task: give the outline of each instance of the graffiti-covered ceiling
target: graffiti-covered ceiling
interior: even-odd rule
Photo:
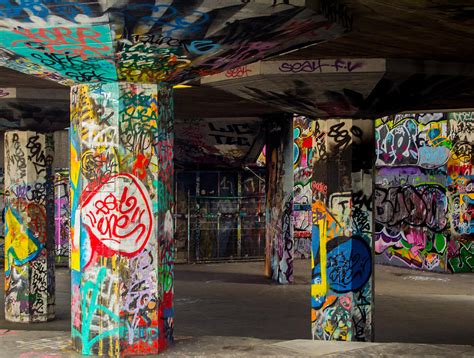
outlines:
[[[201,118],[191,119],[177,119],[175,125],[175,158],[177,166],[187,168],[194,167],[199,168],[214,167],[242,167],[248,164],[256,163],[258,157],[262,150],[264,143],[264,137],[262,129],[262,119],[254,117],[242,117],[240,118],[221,118],[205,119]]]
[[[124,81],[146,83],[162,82],[177,83],[228,69],[302,46],[323,42],[342,35],[347,29],[312,10],[276,1],[198,0],[149,0],[135,1],[113,0],[96,0],[62,1],[56,0],[12,1],[0,2],[0,65],[25,73],[45,78],[64,84]]]
[[[272,105],[279,110],[323,118],[336,117],[359,118],[375,118],[383,115],[416,110],[450,109],[454,102],[464,97],[472,101],[467,104],[472,107],[474,96],[474,64],[460,63],[448,63],[429,61],[350,58],[282,60],[278,58],[274,60],[262,61],[228,70],[222,73],[206,77],[201,80],[202,84],[227,91],[243,98],[267,105]]]

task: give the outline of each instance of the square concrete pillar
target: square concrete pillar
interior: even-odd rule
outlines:
[[[311,289],[312,303],[312,331],[314,340],[369,341],[373,339],[373,254],[372,241],[373,235],[372,210],[373,206],[372,185],[373,150],[374,146],[373,122],[369,120],[333,119],[329,120],[316,120],[313,124],[312,215],[313,220],[312,233],[312,285]]]
[[[53,180],[51,164],[53,156],[54,144],[52,135],[26,131],[10,131],[5,133],[5,279],[5,317],[8,321],[28,323],[35,322],[43,322],[54,318],[55,312],[54,242],[53,232],[54,228],[53,213]]]
[[[70,256],[70,213],[69,190],[69,170],[65,169],[61,170],[56,170],[54,177],[54,210],[55,232],[55,257],[57,266],[69,266]]]
[[[173,106],[171,89],[164,86],[126,83],[109,83],[73,86],[71,93],[71,210],[72,328],[73,346],[81,354],[115,356],[155,354],[162,351],[173,339],[173,208]]]
[[[266,157],[266,237],[265,264],[265,275],[282,284],[287,284],[293,282],[293,269],[294,247],[292,216],[293,212],[293,185],[294,181],[293,168],[293,118],[289,115],[283,115],[278,119],[272,119],[267,124]]]

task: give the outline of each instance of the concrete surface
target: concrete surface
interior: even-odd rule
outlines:
[[[474,275],[464,274],[453,275],[428,273],[383,266],[376,266],[375,326],[377,343],[312,342],[310,338],[309,312],[310,308],[309,292],[310,270],[308,261],[298,261],[295,268],[295,285],[281,286],[271,283],[261,276],[263,262],[191,265],[180,265],[176,266],[175,301],[176,311],[175,326],[176,346],[164,356],[230,356],[352,356],[356,357],[383,356],[474,356],[474,281]],[[57,270],[57,320],[48,323],[24,325],[5,322],[3,300],[0,300],[0,357],[42,358],[59,357],[76,357],[69,349],[69,304],[69,272],[62,268]],[[381,342],[405,342],[387,344]],[[412,344],[408,343],[424,343],[429,345]],[[448,347],[442,344],[456,344]]]
[[[435,345],[400,343],[371,343],[349,342],[329,342],[306,340],[279,341],[240,337],[205,336],[201,337],[182,337],[177,339],[173,347],[158,357],[171,357],[365,357],[448,357],[474,357],[474,347],[463,345]],[[72,351],[68,332],[40,331],[24,331],[0,330],[0,357],[19,358],[78,358],[82,356]]]

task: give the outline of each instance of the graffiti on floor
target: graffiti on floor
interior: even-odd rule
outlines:
[[[472,144],[474,137],[474,118],[472,112],[455,112],[451,113],[436,113],[402,114],[376,119],[376,159],[377,173],[375,181],[375,208],[376,236],[375,240],[376,262],[432,271],[470,272],[474,270],[474,247],[472,237],[474,226],[471,222],[474,211],[474,192],[472,188]]]
[[[155,85],[104,84],[76,86],[72,90],[71,161],[71,207],[74,214],[71,219],[72,321],[73,346],[84,354],[128,355],[133,354],[155,354],[162,351],[173,339],[173,222],[171,214],[173,206],[173,167],[172,104],[170,89]]]

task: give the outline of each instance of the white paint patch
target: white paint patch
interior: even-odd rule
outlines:
[[[439,281],[446,282],[450,280],[449,278],[442,278],[426,276],[407,276],[403,278],[404,280],[423,281]]]

